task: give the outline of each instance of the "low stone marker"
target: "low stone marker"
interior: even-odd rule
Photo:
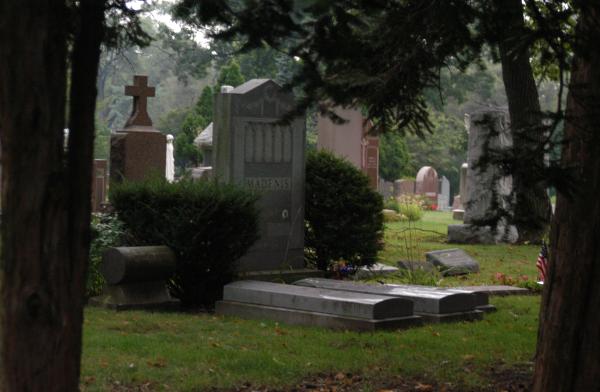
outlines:
[[[312,325],[355,330],[372,330],[384,328],[399,328],[421,324],[421,318],[413,314],[413,304],[405,299],[371,294],[356,294],[326,289],[305,287],[267,282],[246,280],[230,283],[224,287],[223,300],[216,303],[216,313],[254,319],[265,318],[291,324]]]
[[[497,296],[520,295],[527,295],[532,293],[528,289],[517,287],[505,285],[485,285],[483,286],[465,286],[455,287],[452,289],[469,291],[477,294],[478,295],[492,295]]]
[[[382,285],[365,284],[348,281],[312,278],[296,281],[295,285],[321,288],[347,292],[344,294],[349,296],[351,292],[363,295],[375,295],[407,299],[413,302],[415,314],[424,317],[425,321],[433,322],[482,319],[483,312],[475,309],[476,303],[475,295],[466,291],[460,292],[447,290],[440,288],[431,289],[417,286],[386,284]]]
[[[439,268],[443,276],[449,276],[466,274],[479,272],[479,264],[467,254],[467,253],[460,249],[450,249],[446,250],[432,251],[426,253],[426,260],[435,266]]]
[[[110,248],[103,253],[100,271],[104,277],[107,284],[101,296],[90,299],[91,304],[102,306],[118,310],[163,308],[176,306],[179,302],[171,297],[165,283],[175,271],[176,265],[175,254],[167,246],[145,246],[143,247],[122,247]]]
[[[365,278],[380,276],[396,273],[399,269],[395,267],[380,263],[376,263],[369,267],[365,266],[360,267],[356,273],[355,276],[360,279]]]

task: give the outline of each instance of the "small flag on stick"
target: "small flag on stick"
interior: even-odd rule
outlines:
[[[542,242],[542,246],[536,262],[536,266],[539,272],[538,275],[538,279],[541,283],[545,282],[547,274],[548,262],[548,250],[545,242]]]

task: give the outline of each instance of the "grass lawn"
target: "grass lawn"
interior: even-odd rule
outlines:
[[[400,331],[360,333],[283,325],[268,321],[251,321],[205,314],[120,312],[88,307],[85,312],[82,386],[83,391],[161,391],[200,391],[212,388],[232,389],[247,383],[275,388],[290,387],[323,373],[352,373],[362,376],[361,390],[378,390],[377,382],[400,375],[404,378],[442,384],[449,383],[452,390],[466,391],[489,387],[491,370],[528,367],[534,353],[539,302],[539,296],[492,297],[499,310],[479,322],[432,325]],[[482,272],[464,280],[457,278],[445,279],[440,283],[449,285],[491,283],[494,272],[535,276],[536,247],[495,245],[491,246],[460,246],[480,262]],[[408,226],[404,222],[387,225],[386,246],[381,259],[391,264],[412,252],[421,255],[424,251],[449,247],[443,242],[447,224],[453,223],[448,213],[427,213],[422,222],[414,225],[423,230],[412,233],[416,239],[407,250],[401,231]]]
[[[495,279],[495,274],[499,272],[516,279],[525,275],[529,281],[534,281],[537,277],[535,262],[540,249],[539,246],[525,245],[516,246],[507,244],[491,245],[470,245],[450,244],[446,242],[448,225],[462,222],[454,221],[450,212],[441,212],[431,211],[426,213],[420,222],[398,222],[386,224],[385,239],[385,248],[380,257],[382,262],[394,266],[398,260],[425,260],[424,252],[452,248],[460,248],[464,250],[480,264],[480,273],[456,277],[439,279],[438,285],[446,286],[494,284],[502,283]],[[394,281],[393,277],[387,281]]]

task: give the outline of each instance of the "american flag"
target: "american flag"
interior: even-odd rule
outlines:
[[[544,282],[546,278],[548,265],[548,250],[545,242],[542,242],[542,246],[536,262],[536,266],[539,272],[538,279],[540,282]]]

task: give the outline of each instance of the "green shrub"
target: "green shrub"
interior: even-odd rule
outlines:
[[[236,262],[258,238],[258,210],[255,204],[259,196],[232,185],[225,185],[210,181],[199,181],[183,180],[176,183],[169,183],[159,178],[143,182],[125,183],[111,188],[111,201],[134,238],[137,245],[167,245],[174,251],[177,257],[177,270],[170,282],[169,287],[173,296],[180,299],[184,306],[211,305],[222,296],[222,287],[232,280],[235,274]]]
[[[394,197],[390,197],[384,201],[384,209],[392,210],[396,212],[397,213],[400,211],[398,202]]]
[[[383,202],[381,196],[370,188],[368,178],[348,162],[324,151],[308,153],[306,168],[306,205],[305,256],[308,262],[323,270],[328,270],[334,261],[342,260],[354,266],[371,265],[376,261],[378,251],[382,249],[383,227]]]
[[[422,218],[424,213],[423,210],[424,202],[423,198],[419,196],[409,195],[402,195],[397,201],[399,210],[398,211],[405,219],[412,222],[414,221],[418,221]]]
[[[90,245],[90,260],[88,268],[86,287],[86,296],[89,297],[100,295],[105,282],[103,277],[99,270],[102,254],[106,248],[125,245],[126,237],[125,228],[123,222],[119,220],[116,214],[110,214],[98,213],[92,215],[91,228],[93,238]]]

